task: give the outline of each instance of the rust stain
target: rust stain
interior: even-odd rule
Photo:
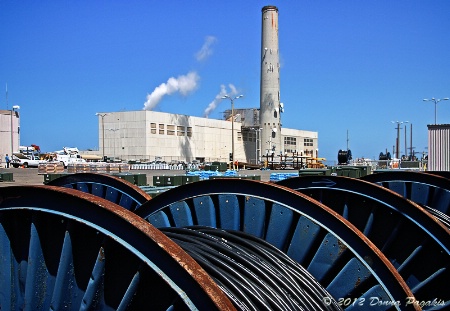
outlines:
[[[347,246],[343,244],[339,239],[338,241],[338,245],[339,249],[338,253],[339,257],[347,248]]]
[[[99,261],[104,261],[105,259],[104,249],[105,248],[101,247],[99,253]]]
[[[356,282],[354,288],[358,287],[360,285],[361,281],[360,277],[358,277]]]

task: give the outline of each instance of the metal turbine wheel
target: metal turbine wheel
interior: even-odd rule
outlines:
[[[224,179],[213,179],[180,186],[163,193],[142,205],[136,210],[136,214],[144,218],[158,228],[172,227],[205,226],[222,229],[240,231],[251,234],[268,242],[284,252],[291,258],[307,269],[334,298],[348,307],[346,299],[352,297],[351,303],[367,303],[372,296],[390,304],[381,309],[421,309],[416,305],[404,305],[405,298],[414,296],[395,268],[379,250],[364,235],[345,219],[324,205],[300,193],[278,185],[248,180]],[[394,305],[398,300],[402,305]]]
[[[426,171],[423,173],[431,174],[443,177],[449,179],[450,179],[450,171]]]
[[[448,178],[450,172],[414,172],[401,171],[397,172],[387,172],[374,174],[370,176],[366,176],[361,179],[372,182],[392,190],[422,206],[424,208],[446,226],[450,230],[450,183]]]
[[[129,210],[133,211],[142,204],[151,199],[150,195],[149,195],[138,187],[121,178],[105,174],[93,173],[80,173],[74,174],[66,175],[51,181],[46,185],[58,186],[80,190],[80,191],[92,194],[117,204]]]
[[[418,300],[423,301],[432,301],[436,299],[444,303],[450,304],[450,291],[440,285],[450,281],[450,231],[441,223],[417,204],[402,197],[396,193],[372,183],[353,178],[332,176],[304,176],[287,179],[277,183],[301,192],[323,203],[347,219],[369,238],[384,254],[398,270]]]
[[[360,179],[379,184],[382,186],[392,190],[409,199],[415,202],[435,209],[449,215],[450,211],[450,184],[448,179],[437,175],[418,172],[403,171],[399,172],[386,172],[373,174],[362,177]]]
[[[176,244],[143,219],[111,202],[77,190],[46,186],[24,187],[0,187],[0,310],[198,310],[234,310],[230,301],[200,266]]]

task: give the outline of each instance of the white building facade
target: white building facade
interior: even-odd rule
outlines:
[[[6,153],[11,157],[11,153],[19,151],[20,141],[20,126],[19,111],[12,109],[14,110],[0,110],[0,162],[4,164]]]
[[[149,162],[157,160],[169,162],[191,162],[195,160],[202,162],[211,162],[215,161],[228,162],[232,147],[232,121],[203,118],[183,115],[141,110],[143,111],[110,112],[98,113],[99,149],[100,154],[123,161],[132,161]],[[235,160],[248,163],[258,163],[261,159],[261,142],[260,138],[261,132],[257,126],[251,127],[247,126],[243,127],[238,118],[234,120],[234,138]],[[313,151],[318,149],[318,133],[314,132],[283,128],[281,132],[284,139],[284,150],[289,156],[293,152],[314,155]]]

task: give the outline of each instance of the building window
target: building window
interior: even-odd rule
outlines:
[[[313,146],[313,139],[308,138],[304,138],[304,146]]]
[[[256,140],[256,134],[254,130],[249,130],[247,131],[243,131],[242,134],[243,141],[251,142],[255,142]]]
[[[167,135],[175,135],[175,126],[173,125],[167,125]]]
[[[156,134],[156,123],[150,123],[151,134]]]
[[[243,141],[249,141],[250,137],[249,139],[249,132],[247,131],[243,131],[245,132],[242,132]]]
[[[177,136],[185,136],[185,127],[183,126],[177,126]]]
[[[241,132],[237,132],[237,139],[238,141],[242,141],[242,133]]]
[[[284,142],[285,146],[287,145],[291,145],[296,146],[296,137],[284,137]]]
[[[192,127],[187,127],[187,135],[188,137],[192,137]]]
[[[290,137],[286,136],[288,137],[284,137],[284,148],[285,152],[289,153],[293,153],[295,152],[297,148],[296,147],[296,137]]]
[[[164,124],[159,124],[159,134],[160,134],[164,135],[165,133],[165,129]]]

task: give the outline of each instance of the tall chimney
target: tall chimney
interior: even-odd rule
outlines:
[[[280,113],[282,109],[280,106],[280,80],[279,73],[280,69],[279,58],[278,27],[278,8],[274,6],[266,6],[262,8],[262,30],[261,53],[260,111],[261,143],[262,155],[271,155],[272,151],[276,155],[280,155],[283,151],[281,135],[281,130]]]

